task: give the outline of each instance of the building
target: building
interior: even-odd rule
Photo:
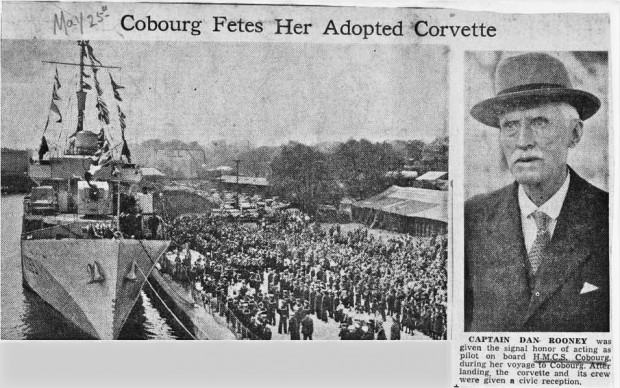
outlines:
[[[32,186],[33,183],[28,176],[30,153],[26,150],[17,150],[2,148],[1,151],[1,172],[2,192],[14,193],[15,192],[28,192]]]
[[[417,178],[412,186],[416,187],[428,189],[443,190],[448,190],[449,185],[448,176],[448,172],[442,171],[429,171]]]
[[[352,204],[352,215],[354,220],[376,228],[380,228],[420,236],[429,236],[447,233],[448,219],[448,192],[444,191],[410,187],[392,186],[384,192],[370,198],[358,201]]]
[[[194,179],[199,178],[202,173],[205,160],[204,151],[201,149],[179,148],[177,149],[149,149],[144,158],[144,164],[152,166],[157,166],[158,168],[168,172],[171,179]]]
[[[157,182],[165,180],[166,176],[166,175],[156,168],[152,167],[144,167],[140,169],[140,171],[143,179],[149,181],[153,182]]]
[[[388,171],[385,175],[386,178],[391,179],[391,182],[400,186],[413,186],[413,184],[419,175],[417,171],[407,170],[402,170],[398,171]]]
[[[429,171],[424,174],[418,177],[417,180],[422,181],[436,181],[447,180],[448,178],[448,172],[440,171]]]
[[[238,191],[241,193],[246,193],[252,195],[258,194],[264,196],[268,196],[272,185],[268,182],[267,178],[259,177],[254,177],[230,175],[222,175],[218,180],[221,190],[230,191]]]

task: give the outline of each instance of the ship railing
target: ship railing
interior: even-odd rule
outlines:
[[[28,229],[31,227],[26,225],[25,230],[21,237],[28,240],[47,239],[63,239],[67,238],[76,239],[109,239],[114,238],[114,224],[108,221],[92,220],[92,222],[77,221],[65,222],[59,222],[58,224],[47,227]]]
[[[69,223],[63,223],[48,227],[24,232],[21,238],[30,240],[47,239],[79,238],[79,239],[88,237],[82,230],[83,223],[75,222],[71,222]]]
[[[242,322],[230,308],[228,308],[227,303],[223,302],[216,297],[212,296],[209,294],[201,293],[198,297],[202,299],[203,305],[207,312],[211,314],[215,321],[222,326],[227,327],[236,338],[240,340],[264,340],[257,335]]]

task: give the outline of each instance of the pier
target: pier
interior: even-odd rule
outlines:
[[[213,310],[209,304],[204,304],[202,300],[197,300],[189,293],[187,289],[174,280],[167,274],[163,274],[156,268],[152,271],[149,282],[155,290],[148,290],[149,287],[145,287],[146,292],[158,292],[156,298],[161,298],[166,307],[170,309],[172,314],[179,320],[178,324],[183,326],[183,331],[190,330],[188,334],[192,339],[203,340],[236,340],[238,338],[224,321],[218,320],[214,315]]]

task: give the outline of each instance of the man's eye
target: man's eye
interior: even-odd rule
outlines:
[[[507,121],[501,125],[501,129],[508,130],[508,131],[513,130],[517,127],[517,122],[515,121]]]
[[[548,120],[544,118],[540,117],[536,118],[535,118],[531,121],[531,125],[536,126],[544,126],[548,124]]]

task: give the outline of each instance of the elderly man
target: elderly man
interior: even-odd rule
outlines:
[[[501,61],[497,68],[496,79],[497,96],[476,104],[470,112],[475,119],[499,130],[500,145],[515,183],[494,192],[472,198],[465,205],[465,331],[496,332],[604,332],[609,331],[609,291],[608,194],[585,181],[567,165],[567,152],[578,145],[584,132],[584,121],[596,113],[601,103],[593,94],[572,88],[566,68],[558,59],[544,53],[531,53],[511,57]]]

